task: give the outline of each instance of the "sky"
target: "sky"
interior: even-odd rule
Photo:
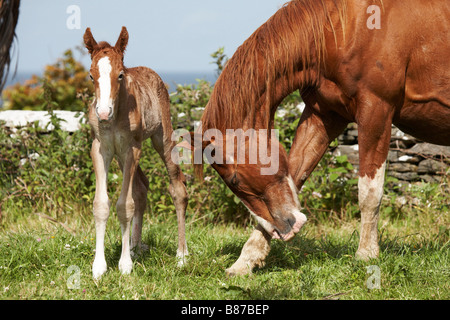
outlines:
[[[288,0],[127,0],[21,0],[19,19],[16,31],[18,40],[15,45],[15,55],[18,59],[17,73],[41,73],[46,65],[54,63],[66,49],[82,46],[82,40],[86,27],[90,27],[96,41],[107,41],[114,45],[119,35],[122,26],[126,26],[129,33],[129,40],[124,62],[127,67],[142,65],[149,67],[158,72],[179,72],[214,71],[215,66],[210,55],[220,47],[225,47],[225,52],[230,58],[235,51],[252,33],[281,7]],[[75,57],[81,60],[86,67],[90,66],[90,56],[76,52]]]

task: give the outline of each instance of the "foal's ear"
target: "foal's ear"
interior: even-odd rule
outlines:
[[[215,138],[210,141],[203,141],[202,138],[202,134],[201,134],[197,132],[190,132],[181,136],[183,139],[183,141],[177,144],[176,143],[176,147],[187,149],[193,151],[199,150],[203,151],[207,146],[211,144],[215,145]]]
[[[115,48],[121,52],[123,54],[127,46],[128,42],[129,35],[127,30],[125,26],[123,26],[121,30],[121,32],[117,41],[115,45]]]
[[[90,53],[92,57],[92,54],[94,50],[97,45],[97,43],[93,36],[89,27],[88,27],[85,32],[83,39],[84,39],[85,47],[88,49],[89,55]]]
[[[201,146],[203,150],[205,146],[205,142],[202,139],[202,135],[198,133],[192,132],[188,132],[190,133],[187,133],[182,136],[183,140],[183,141],[177,144],[176,147],[187,149],[193,151],[197,148]]]

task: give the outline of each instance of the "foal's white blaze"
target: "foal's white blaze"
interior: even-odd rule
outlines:
[[[98,99],[96,107],[98,117],[102,120],[108,120],[113,110],[113,102],[111,98],[111,71],[112,69],[109,57],[102,57],[98,62],[98,67],[100,76],[98,80],[100,93]]]

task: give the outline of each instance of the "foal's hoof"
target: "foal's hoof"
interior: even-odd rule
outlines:
[[[188,254],[186,250],[186,252],[180,252],[178,249],[177,252],[176,256],[177,260],[177,267],[181,268],[182,267],[187,264],[187,258]]]
[[[237,267],[233,266],[225,270],[226,276],[228,277],[243,276],[251,274],[252,272],[250,268],[246,266],[242,267]]]
[[[94,260],[93,266],[92,269],[94,281],[100,279],[103,274],[107,271],[107,266],[106,261],[102,260]]]
[[[141,243],[141,244],[132,248],[130,253],[132,258],[135,258],[140,255],[144,253],[145,252],[149,251],[149,246],[143,243]]]
[[[129,259],[121,259],[119,262],[119,270],[120,270],[122,274],[130,274],[132,270],[133,264],[131,258]]]

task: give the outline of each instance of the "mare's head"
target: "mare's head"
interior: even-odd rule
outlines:
[[[123,64],[124,52],[128,42],[128,33],[126,28],[123,26],[121,32],[115,46],[111,46],[108,42],[101,42],[97,43],[92,34],[90,28],[87,28],[84,35],[84,43],[90,54],[92,61],[90,71],[90,77],[94,84],[95,90],[95,99],[93,107],[100,122],[107,122],[115,117],[117,110],[118,98],[120,86],[123,81],[126,69]]]
[[[306,221],[306,216],[301,212],[296,188],[289,172],[287,155],[285,150],[273,133],[268,134],[267,130],[256,130],[252,132],[239,130],[223,135],[217,130],[206,130],[202,137],[197,133],[186,136],[184,141],[177,146],[193,149],[197,176],[201,178],[203,155],[221,177],[226,184],[248,209],[262,227],[274,238],[281,239],[286,241],[292,239]],[[185,141],[190,138],[191,142]]]

